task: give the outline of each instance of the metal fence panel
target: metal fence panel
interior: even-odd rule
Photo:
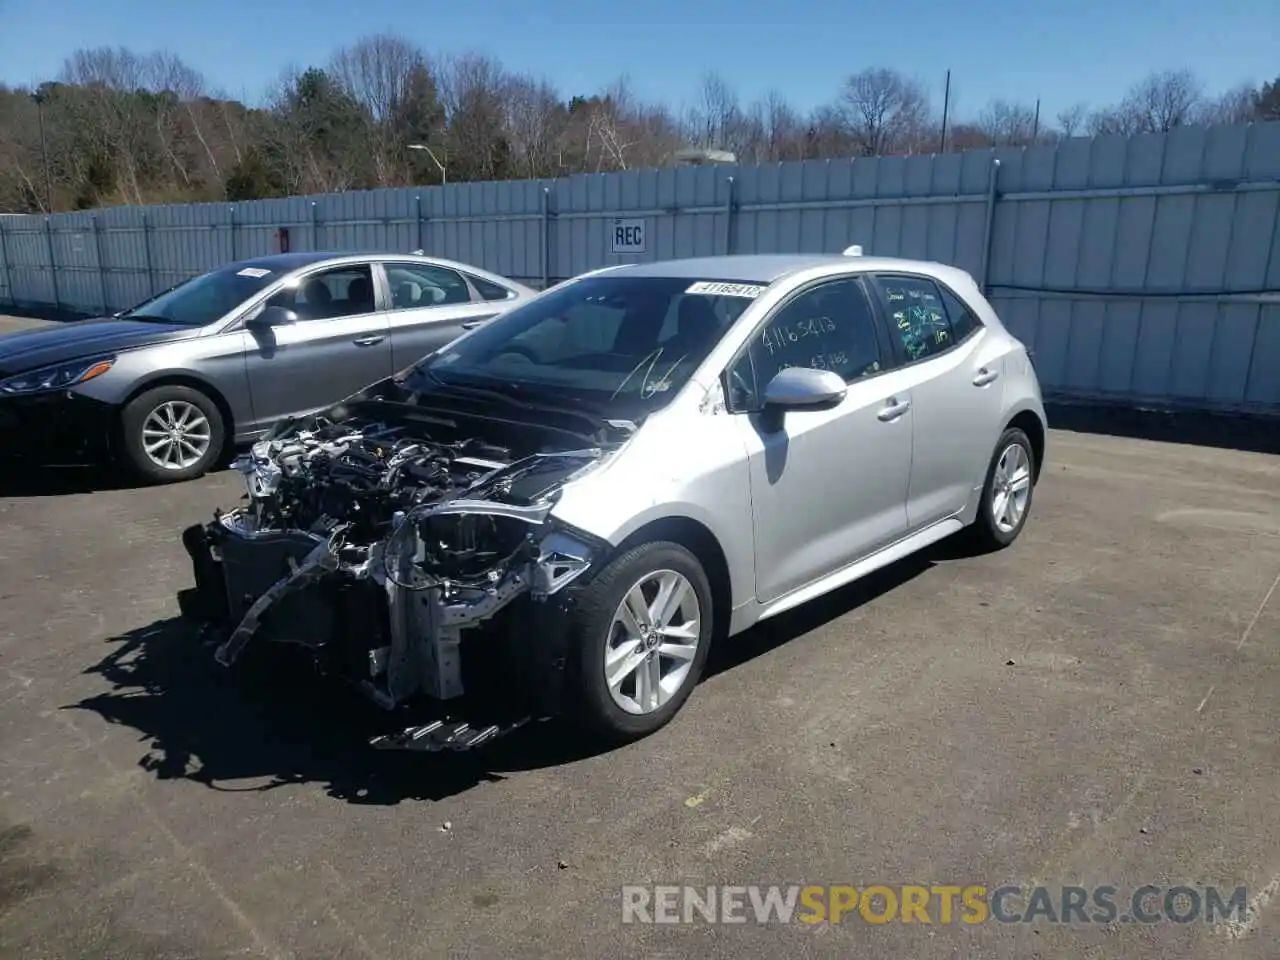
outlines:
[[[925,156],[806,161],[751,167],[724,165],[575,175],[548,181],[469,183],[230,203],[130,207],[41,216],[0,216],[0,303],[44,304],[94,313],[119,309],[218,264],[277,251],[284,228],[292,250],[424,251],[478,265],[537,287],[610,264],[729,253],[834,252],[859,242],[866,253],[934,260],[960,265],[983,283],[1009,328],[1033,348],[1046,391],[1071,396],[1280,411],[1280,122],[1121,137],[1077,138],[1054,145]],[[619,218],[644,222],[644,252],[614,253],[609,239]]]

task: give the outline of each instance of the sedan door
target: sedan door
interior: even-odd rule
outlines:
[[[726,396],[748,450],[756,558],[756,594],[758,602],[769,603],[887,546],[904,536],[907,528],[906,500],[911,466],[911,399],[899,372],[888,368],[888,347],[860,280],[846,277],[807,287],[784,304],[765,322],[726,373]],[[780,422],[760,407],[764,389],[777,372],[787,367],[807,367],[831,370],[843,376],[848,386],[844,400],[828,409],[790,410]]]
[[[500,311],[500,305],[481,300],[464,277],[452,269],[430,263],[389,261],[380,264],[380,280],[385,286],[388,309],[387,316],[394,370],[402,370],[455,339]]]
[[[283,417],[322,409],[394,373],[386,312],[377,311],[371,265],[365,263],[333,267],[308,274],[271,297],[265,304],[284,307],[297,313],[298,322],[253,333],[245,356],[257,430]]]
[[[912,395],[914,418],[913,459],[908,501],[908,521],[914,532],[962,511],[985,481],[986,470],[1001,430],[1003,346],[956,294],[932,278],[916,275],[878,275],[873,282],[888,317],[894,346]]]

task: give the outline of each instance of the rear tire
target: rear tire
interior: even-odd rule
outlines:
[[[596,737],[610,743],[626,742],[651,734],[667,724],[685,703],[702,675],[713,633],[712,591],[706,574],[696,557],[684,546],[672,542],[656,541],[639,545],[616,558],[579,591],[569,617],[570,664],[568,713]],[[606,670],[616,682],[608,682]]]
[[[1017,538],[1025,524],[1031,509],[1036,473],[1034,448],[1026,434],[1020,428],[1010,428],[1002,434],[989,465],[976,519],[968,531],[971,544],[980,551],[993,551],[1007,547]]]
[[[179,385],[164,385],[144,392],[125,406],[120,417],[120,441],[123,463],[135,477],[147,483],[158,484],[186,481],[202,475],[217,463],[222,455],[225,441],[225,425],[220,411],[211,398],[196,389]]]

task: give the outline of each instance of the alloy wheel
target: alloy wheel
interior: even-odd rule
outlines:
[[[609,693],[618,707],[630,714],[650,714],[660,709],[682,688],[688,677],[700,642],[701,614],[697,593],[688,579],[676,571],[666,569],[646,574],[629,589],[617,607],[606,640],[604,671]]]
[[[1012,443],[1006,447],[999,457],[993,478],[991,500],[992,517],[998,529],[1004,533],[1009,533],[1017,529],[1025,513],[1030,493],[1031,479],[1030,457],[1022,444]]]
[[[207,454],[211,444],[212,432],[208,419],[196,405],[182,400],[171,400],[160,404],[147,415],[142,427],[142,447],[149,460],[163,469],[173,471],[189,469]]]

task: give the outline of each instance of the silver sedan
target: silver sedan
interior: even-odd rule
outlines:
[[[146,480],[162,482],[190,479],[213,467],[228,445],[251,441],[280,418],[309,413],[410,365],[485,320],[536,295],[532,289],[472,266],[418,255],[289,253],[232,263],[186,281],[112,317],[84,320],[0,338],[0,455],[67,463],[111,455]]]

